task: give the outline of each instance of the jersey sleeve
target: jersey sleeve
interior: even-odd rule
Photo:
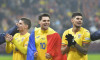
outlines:
[[[63,33],[62,40],[62,45],[67,45],[68,43],[69,42],[65,39],[68,39],[65,37],[68,33],[68,31],[66,31]]]
[[[90,34],[90,33],[87,29],[84,33],[83,42],[89,43],[90,41],[91,43]]]
[[[14,48],[13,43],[6,41],[6,51],[7,53],[11,53],[11,52],[13,49]],[[17,35],[17,33],[13,36],[13,41]]]
[[[11,52],[13,49],[13,44],[11,42],[7,42],[6,40],[6,51],[7,53],[11,53]]]

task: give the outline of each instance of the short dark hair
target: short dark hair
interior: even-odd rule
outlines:
[[[44,17],[49,17],[50,19],[50,15],[47,13],[43,13],[39,15],[38,19],[41,20],[43,16]]]
[[[72,18],[76,17],[77,16],[82,16],[82,14],[78,12],[76,12],[72,14]]]
[[[28,29],[32,28],[31,27],[31,23],[30,19],[25,18],[21,18],[22,21],[24,21],[24,23],[28,25]]]

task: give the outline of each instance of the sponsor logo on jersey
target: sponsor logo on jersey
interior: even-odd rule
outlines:
[[[35,38],[39,38],[41,36],[38,36]]]

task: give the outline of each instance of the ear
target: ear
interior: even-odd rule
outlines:
[[[28,29],[28,25],[24,25],[26,26],[24,27]]]
[[[39,19],[38,23],[40,24],[41,22]]]
[[[71,19],[72,24],[73,23],[73,19]]]

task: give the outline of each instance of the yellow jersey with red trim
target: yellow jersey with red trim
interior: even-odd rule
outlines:
[[[35,60],[48,60],[48,59],[46,59],[45,55],[47,51],[47,42],[48,44],[47,39],[47,35],[49,35],[55,33],[55,31],[49,27],[48,30],[43,31],[43,30],[40,29],[42,28],[35,28],[35,41],[36,49],[38,53],[37,59]],[[50,58],[49,60],[52,60]]]
[[[20,52],[17,48],[13,43],[10,42],[6,44],[6,52],[10,53],[13,49],[13,60],[26,60],[26,55]],[[26,33],[25,35],[20,35],[20,33],[16,33],[13,38],[14,42],[15,40],[18,45],[23,47],[27,49],[29,39],[30,33]],[[7,44],[8,44],[8,45],[7,46]]]
[[[82,27],[81,27],[79,31],[77,33],[76,31],[76,35],[73,31],[72,33],[72,28],[69,29],[64,32],[62,38],[62,45],[67,45],[68,43],[67,39],[66,41],[67,38],[65,36],[69,34],[73,34],[71,35],[74,36],[74,39],[77,43],[78,44],[82,47],[82,43],[84,42],[85,43],[90,43],[91,42],[90,37],[90,32],[86,29]],[[67,56],[67,60],[88,60],[87,55],[85,55],[79,52],[75,47],[71,46]]]

